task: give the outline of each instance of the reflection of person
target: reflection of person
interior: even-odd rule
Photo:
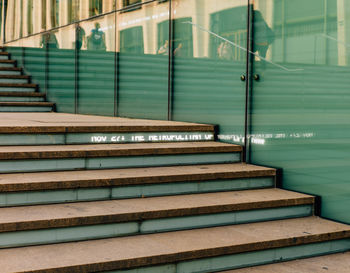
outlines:
[[[158,49],[158,54],[163,55],[168,55],[169,51],[169,42],[167,39],[164,44]]]
[[[269,45],[273,42],[274,38],[274,33],[265,21],[260,11],[255,10],[254,13],[254,30],[255,28],[254,35],[254,52],[258,52],[258,53],[261,57],[266,58],[266,55]]]
[[[88,36],[87,43],[87,48],[88,50],[92,50],[105,51],[106,49],[105,37],[105,33],[101,30],[100,29],[100,25],[97,21],[95,24],[95,28],[91,30],[91,34]]]
[[[233,58],[233,51],[231,46],[227,41],[222,41],[218,47],[217,52],[219,58],[221,59],[228,60],[232,60]]]
[[[86,46],[86,35],[85,31],[81,26],[77,26],[76,31],[76,49],[80,50],[83,46]]]
[[[41,36],[40,47],[45,48],[49,48],[58,49],[59,47],[57,39],[55,34],[51,32],[52,33],[46,33]]]
[[[181,57],[182,53],[183,44],[181,43],[179,43],[179,44],[175,49],[173,53],[174,53],[174,56],[179,57]]]

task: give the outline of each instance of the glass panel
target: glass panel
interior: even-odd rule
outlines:
[[[253,81],[251,155],[252,163],[284,168],[284,188],[322,196],[322,216],[350,223],[349,209],[350,205],[350,156],[349,149],[350,123],[349,119],[350,111],[349,73],[350,57],[350,2],[346,0],[295,0],[291,1],[279,0],[254,0],[254,33],[255,41],[254,74],[260,76],[260,81]]]
[[[46,55],[45,40],[43,40],[41,35],[36,35],[21,40],[22,42],[22,57],[18,56],[14,56],[12,57],[18,61],[23,60],[21,63],[18,63],[18,66],[22,66],[24,69],[24,73],[31,76],[31,81],[39,85],[39,90],[42,92],[46,92],[46,87],[45,83],[46,79],[45,75],[46,63]]]
[[[57,112],[66,112],[71,113],[75,112],[75,29],[74,25],[70,25],[50,32],[43,37],[44,44],[47,48],[48,52],[48,100],[56,102]]]
[[[178,120],[218,124],[220,129],[219,140],[238,143],[243,143],[244,129],[245,95],[245,83],[239,79],[246,71],[245,54],[247,31],[247,4],[246,0],[230,1],[219,1],[203,0],[199,6],[197,0],[172,0],[174,37],[173,52],[174,56],[173,103],[173,119]]]
[[[118,112],[119,116],[137,117],[159,119],[167,119],[168,99],[168,55],[169,3],[160,4],[156,2],[141,6],[137,9],[124,11],[117,14],[117,43],[119,52],[117,61],[118,105]]]
[[[78,68],[78,112],[86,114],[114,115],[115,87],[115,14],[105,16],[96,18],[96,19],[80,23],[77,29],[77,44],[79,65]]]

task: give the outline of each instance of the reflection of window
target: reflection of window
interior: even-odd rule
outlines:
[[[123,0],[124,5],[122,6],[126,7],[128,6],[137,4],[142,2],[142,0]]]
[[[246,48],[246,37],[247,33],[246,18],[246,14],[247,6],[240,6],[233,8],[224,10],[211,14],[210,30],[217,34],[242,47]],[[226,43],[221,39],[211,36],[210,39],[210,54],[212,58],[219,57],[223,57],[219,55],[226,55],[225,59],[240,61],[245,61],[246,56],[245,52],[241,49],[230,44]]]
[[[57,27],[59,24],[59,0],[51,0],[51,8],[50,12],[51,20],[51,26],[53,27]]]
[[[42,17],[41,22],[41,28],[45,30],[46,28],[46,0],[41,0],[41,19]]]
[[[193,55],[193,40],[192,25],[185,22],[192,22],[192,20],[189,16],[188,18],[181,18],[173,20],[174,32],[174,37],[173,48],[175,57],[192,57]]]
[[[79,6],[79,0],[69,0],[68,5],[68,23],[71,23],[76,21],[80,18],[78,18]]]
[[[131,11],[136,9],[140,9],[141,7],[141,5],[136,5],[142,2],[142,0],[123,0],[123,6],[124,8],[130,6],[130,9],[125,10],[127,11]],[[137,6],[134,6],[135,5]]]
[[[172,47],[173,49],[173,53],[175,57],[193,57],[193,42],[192,25],[185,22],[192,22],[191,18],[181,18],[172,20],[174,26],[173,43]],[[169,21],[167,20],[158,24],[158,49],[165,44],[168,39],[169,41]]]
[[[135,27],[127,29],[124,30],[120,32],[120,52],[124,53],[128,53],[143,54],[144,52],[143,33],[142,28],[140,25],[139,27]]]
[[[89,0],[89,14],[90,18],[92,16],[98,15],[103,13],[103,5],[102,0]]]
[[[28,35],[29,35],[33,33],[33,0],[28,0],[27,3],[27,29]]]

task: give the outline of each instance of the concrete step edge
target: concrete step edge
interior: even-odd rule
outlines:
[[[240,225],[181,231],[107,239],[70,243],[0,250],[0,266],[4,272],[63,272],[99,272],[111,270],[125,269],[164,264],[168,264],[199,259],[211,258],[226,255],[273,249],[325,242],[350,238],[350,226],[328,221],[315,217],[302,218]]]
[[[3,193],[7,192],[30,191],[88,188],[99,187],[108,187],[159,184],[182,182],[192,182],[208,180],[239,179],[245,178],[272,177],[276,176],[276,169],[268,168],[240,163],[226,164],[204,165],[161,167],[100,170],[64,171],[52,172],[31,173],[9,174],[0,174],[0,191]]]
[[[135,222],[147,220],[189,216],[233,212],[256,210],[307,205],[313,205],[315,200],[313,196],[277,189],[262,189],[258,190],[251,190],[231,192],[212,193],[144,198],[121,200],[89,202],[80,202],[68,204],[42,205],[22,207],[2,208],[0,211],[0,232],[6,232],[78,226],[106,224],[112,223]]]
[[[157,155],[169,155],[215,153],[239,153],[242,151],[242,147],[238,145],[220,143],[216,142],[177,142],[175,143],[153,143],[119,144],[78,145],[61,145],[39,146],[4,146],[0,147],[0,160],[34,159],[48,159],[71,158],[106,157],[123,156]],[[0,103],[0,105],[7,103]]]

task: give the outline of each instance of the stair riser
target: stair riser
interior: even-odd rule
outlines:
[[[0,55],[0,60],[9,60],[9,56],[7,55]]]
[[[5,70],[1,71],[0,69],[0,75],[21,75],[21,71],[12,71],[8,70],[10,71]]]
[[[95,188],[82,188],[66,190],[32,191],[26,192],[0,193],[0,207],[46,204],[71,202],[94,201],[103,200],[148,197],[201,193],[219,192],[228,191],[253,189],[270,188],[274,186],[274,177],[263,177],[261,178],[235,179],[225,180],[198,181],[190,182],[179,182],[159,184],[129,186],[117,187]]]
[[[1,97],[0,95],[0,102],[43,102],[44,100],[44,98],[42,97],[10,97]],[[0,142],[1,144],[0,145],[6,145],[1,142]],[[22,144],[18,144],[16,145],[20,145]],[[11,137],[13,136],[8,136]]]
[[[105,273],[181,273],[203,273],[216,272],[253,266],[299,259],[328,254],[344,252],[350,250],[350,239],[343,240],[339,240],[310,244],[265,250],[261,251],[256,251],[230,255],[195,260],[191,261],[185,261],[174,264],[160,265],[162,266],[143,267],[131,270],[102,271]]]
[[[190,154],[151,156],[140,156],[118,157],[83,158],[61,159],[47,159],[25,160],[8,160],[0,161],[0,173],[25,172],[55,171],[64,170],[91,169],[105,169],[118,168],[141,167],[169,166],[174,165],[188,165],[203,164],[226,163],[231,163],[240,162],[240,153],[215,153],[209,154],[205,153],[203,154]]]
[[[47,145],[70,144],[100,144],[133,143],[179,142],[200,141],[208,141],[213,140],[214,136],[213,133],[207,132],[200,132],[196,133],[188,132],[166,132],[160,133],[157,132],[153,133],[99,133],[84,134],[78,133],[56,134],[6,134],[0,135],[0,145]]]
[[[29,82],[28,79],[20,79],[4,78],[0,78],[0,83],[4,83],[17,84],[27,84]]]
[[[231,225],[247,223],[251,223],[259,221],[265,221],[303,217],[312,215],[312,205],[297,206],[272,208],[254,210],[222,213],[203,215],[199,215],[158,219],[137,221],[133,222],[109,224],[82,226],[50,229],[0,233],[0,248],[6,248],[22,246],[36,245],[57,243],[78,241],[96,239],[116,237],[130,235],[135,235],[173,231],[197,228],[213,227],[227,225]]]
[[[15,67],[15,64],[13,63],[0,63],[0,67],[12,67],[10,68]]]
[[[7,92],[35,92],[36,90],[36,88],[30,87],[0,87],[0,91]]]
[[[52,107],[46,107],[26,106],[0,106],[0,112],[51,112],[53,111]]]

